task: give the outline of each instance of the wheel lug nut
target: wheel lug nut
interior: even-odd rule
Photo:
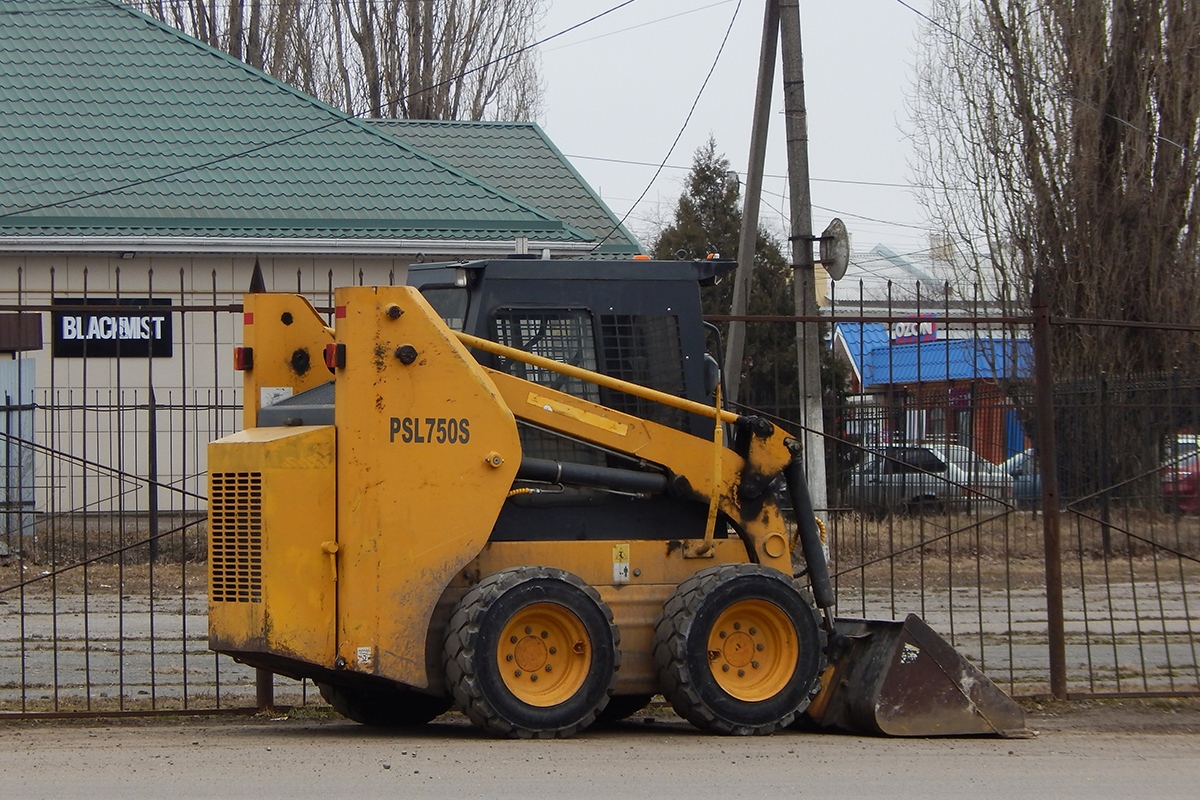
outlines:
[[[547,664],[545,667],[545,671],[548,673],[552,671],[552,665]]]
[[[553,646],[551,646],[548,651],[551,655],[553,655],[557,653],[557,648]]]
[[[517,643],[518,639],[515,635],[510,637],[510,642],[514,644]]]
[[[727,637],[727,633],[724,631],[719,632],[719,637],[723,639]]]
[[[755,661],[752,661],[751,664],[752,668],[757,669],[759,668],[759,662]]]
[[[741,626],[740,622],[735,622],[733,626],[735,630],[740,630]]]
[[[756,645],[756,650],[760,651],[760,652],[764,650],[765,648],[766,647],[762,644],[760,643]]]
[[[506,656],[506,660],[510,662],[513,661],[514,657],[513,654],[507,654]]]
[[[518,669],[514,672],[514,676],[518,678],[522,676],[522,671]]]
[[[757,631],[754,627],[751,627],[747,632],[751,635],[756,635]]]
[[[548,632],[544,630],[540,632],[541,638],[545,639],[548,638]]]
[[[728,664],[724,664],[723,666],[722,664],[722,670],[726,672],[729,671],[730,667]]]
[[[525,632],[526,634],[530,634],[532,633],[532,629],[529,625],[525,627]]]
[[[746,671],[739,669],[737,675],[738,673],[738,677],[744,677]]]
[[[531,674],[531,681],[535,683],[538,679],[538,675],[536,674]]]

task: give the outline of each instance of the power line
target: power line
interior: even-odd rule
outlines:
[[[845,179],[821,178],[813,177],[810,181],[836,184],[908,189],[919,188],[936,188],[917,184],[911,184],[888,182]],[[619,159],[604,157],[566,154],[567,158],[633,166],[656,167],[661,166],[652,162]],[[690,166],[668,164],[662,165],[664,169],[682,171],[690,171]],[[784,180],[786,175],[766,173],[763,177]],[[744,171],[737,174],[744,176]]]
[[[553,52],[606,38],[623,33],[643,28],[663,22],[672,20],[728,4],[734,0],[720,0],[720,1],[675,14],[601,34],[592,37],[571,42],[543,51],[547,52]]]
[[[625,221],[646,195],[664,169],[667,162],[683,135],[713,74],[727,43],[734,24],[740,10],[741,0],[738,1],[722,40],[707,74],[699,89],[690,109],[673,142],[656,171],[638,198],[622,218],[597,244],[593,250],[598,248],[619,229],[623,226]]]

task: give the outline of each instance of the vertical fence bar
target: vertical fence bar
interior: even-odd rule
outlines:
[[[268,670],[256,667],[255,673],[256,707],[260,713],[271,713],[274,709],[274,674]]]
[[[1032,304],[1034,314],[1033,339],[1036,403],[1038,419],[1039,463],[1042,483],[1043,531],[1046,583],[1051,695],[1057,699],[1066,699],[1067,695],[1063,585],[1061,554],[1059,498],[1055,442],[1055,423],[1050,318],[1041,287],[1041,275],[1034,279]]]
[[[149,557],[151,564],[158,562],[160,555],[159,533],[160,529],[159,506],[158,423],[158,412],[155,389],[151,385],[148,389],[147,412],[147,474],[146,483],[148,491]]]
[[[1109,468],[1109,436],[1100,436],[1100,465],[1099,485],[1101,489],[1101,528],[1103,553],[1109,557],[1112,552],[1111,529],[1111,507],[1112,481]],[[1099,376],[1098,384],[1100,427],[1102,431],[1109,431],[1109,400],[1107,388],[1107,375],[1102,371]]]
[[[186,490],[189,484],[188,438],[189,434],[188,415],[196,404],[197,391],[189,384],[189,334],[185,269],[179,269],[180,341],[185,344],[181,349],[181,372],[179,410],[180,427],[176,432],[173,427],[172,444],[177,440],[179,445],[179,462],[183,467],[179,485]],[[188,561],[189,556],[187,514],[191,508],[186,491],[178,507],[178,518],[183,526],[180,535],[180,590],[181,688],[183,709],[189,709],[191,705],[188,654],[188,582],[189,578]],[[214,302],[212,314],[215,319],[217,313]],[[213,364],[214,376],[217,371],[215,360]],[[218,381],[214,378],[211,385],[216,386]],[[189,402],[189,387],[192,400]]]

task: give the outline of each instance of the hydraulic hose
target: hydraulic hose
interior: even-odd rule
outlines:
[[[819,608],[826,609],[834,606],[835,598],[827,562],[811,500],[803,465],[802,455],[796,453],[784,473],[790,498],[797,520],[800,540],[806,563],[807,571],[816,604]]]
[[[644,472],[524,457],[517,472],[518,479],[603,488],[613,490],[649,494],[659,494],[666,491],[668,484],[667,476],[657,473]]]

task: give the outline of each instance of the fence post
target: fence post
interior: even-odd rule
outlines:
[[[274,709],[274,692],[273,673],[267,669],[255,668],[256,703],[258,712],[263,713],[272,713]]]
[[[3,547],[0,551],[0,556],[8,557],[13,551],[12,540],[12,510],[20,507],[13,504],[12,477],[13,472],[12,455],[12,417],[14,405],[10,395],[5,391],[4,396],[4,409],[5,413],[4,434],[5,447],[3,464],[5,476],[4,481],[4,501],[2,506],[4,515],[4,537]],[[21,538],[22,530],[18,528],[17,549],[23,549],[23,542]],[[19,499],[24,499],[24,492],[19,490]],[[18,486],[23,487],[23,482],[18,479]],[[21,422],[18,416],[18,428]]]
[[[149,557],[152,564],[157,563],[159,556],[159,509],[158,496],[159,476],[158,472],[157,411],[156,399],[154,390],[151,386],[149,390],[148,409],[148,486]]]
[[[1105,435],[1100,437],[1100,483],[1102,548],[1106,559],[1112,555],[1111,532],[1111,506],[1110,499],[1112,484],[1109,466],[1110,458],[1109,437]],[[1105,372],[1101,371],[1098,385],[1099,397],[1100,430],[1109,431],[1107,376]]]
[[[1038,465],[1041,477],[1049,655],[1051,695],[1057,699],[1067,699],[1063,583],[1061,549],[1059,493],[1055,445],[1054,399],[1050,319],[1041,284],[1040,270],[1034,277],[1032,293],[1034,372],[1037,417]]]

